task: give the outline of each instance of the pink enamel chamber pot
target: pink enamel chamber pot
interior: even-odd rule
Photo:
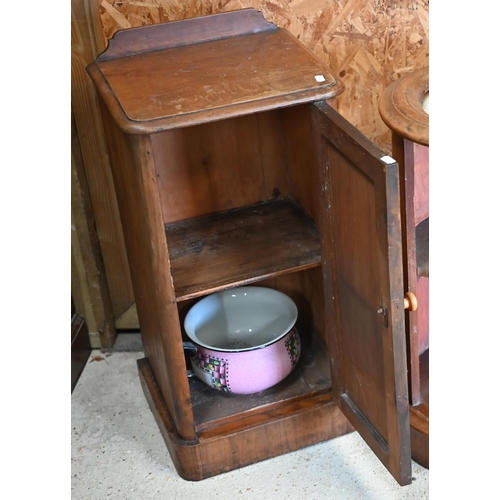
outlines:
[[[196,352],[191,358],[192,368],[198,378],[215,389],[236,394],[252,394],[272,387],[287,377],[297,364],[300,353],[300,339],[295,326],[298,314],[297,307],[290,297],[274,289],[256,286],[245,286],[207,295],[189,310],[184,322],[185,331],[193,344],[186,347],[194,348]]]

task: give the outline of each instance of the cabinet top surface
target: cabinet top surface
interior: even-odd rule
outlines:
[[[89,72],[112,114],[122,127],[137,132],[149,132],[207,121],[331,97],[343,91],[343,85],[331,74],[330,70],[288,32],[268,23],[261,17],[255,21],[245,19],[241,29],[224,30],[220,35],[220,26],[242,14],[237,12],[172,23],[180,34],[173,42],[155,42],[145,49],[134,50],[132,37],[129,42],[130,50],[122,50],[127,44],[125,37],[117,40],[118,50],[111,45],[89,68]],[[200,42],[192,35],[193,21],[215,27],[206,35],[207,29],[200,31]],[[169,23],[149,27],[157,30],[153,35],[161,39],[160,28],[168,35]],[[254,29],[257,21],[261,29]],[[144,27],[142,37],[148,31]]]

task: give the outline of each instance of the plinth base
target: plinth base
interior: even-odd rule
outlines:
[[[300,399],[275,408],[266,408],[262,412],[240,417],[218,426],[200,431],[196,441],[184,441],[177,435],[147,359],[143,358],[137,361],[141,383],[147,400],[161,432],[178,473],[184,480],[197,481],[290,452],[352,432],[353,428],[333,401],[331,392]]]

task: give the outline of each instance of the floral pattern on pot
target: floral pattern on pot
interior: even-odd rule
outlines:
[[[292,370],[296,366],[300,355],[300,340],[297,332],[295,328],[293,328],[288,337],[285,341],[286,348],[290,357],[291,362],[292,366]]]
[[[197,352],[196,356],[192,358],[192,362],[204,372],[210,375],[212,386],[216,389],[226,392],[230,392],[229,385],[227,380],[228,370],[228,361],[223,359],[213,358],[201,352]]]

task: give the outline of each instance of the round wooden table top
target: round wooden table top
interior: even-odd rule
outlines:
[[[428,100],[429,88],[429,68],[426,67],[415,71],[399,79],[391,84],[385,91],[379,103],[379,111],[382,118],[386,125],[392,130],[402,136],[416,143],[429,146],[429,114],[424,110],[424,106]]]

